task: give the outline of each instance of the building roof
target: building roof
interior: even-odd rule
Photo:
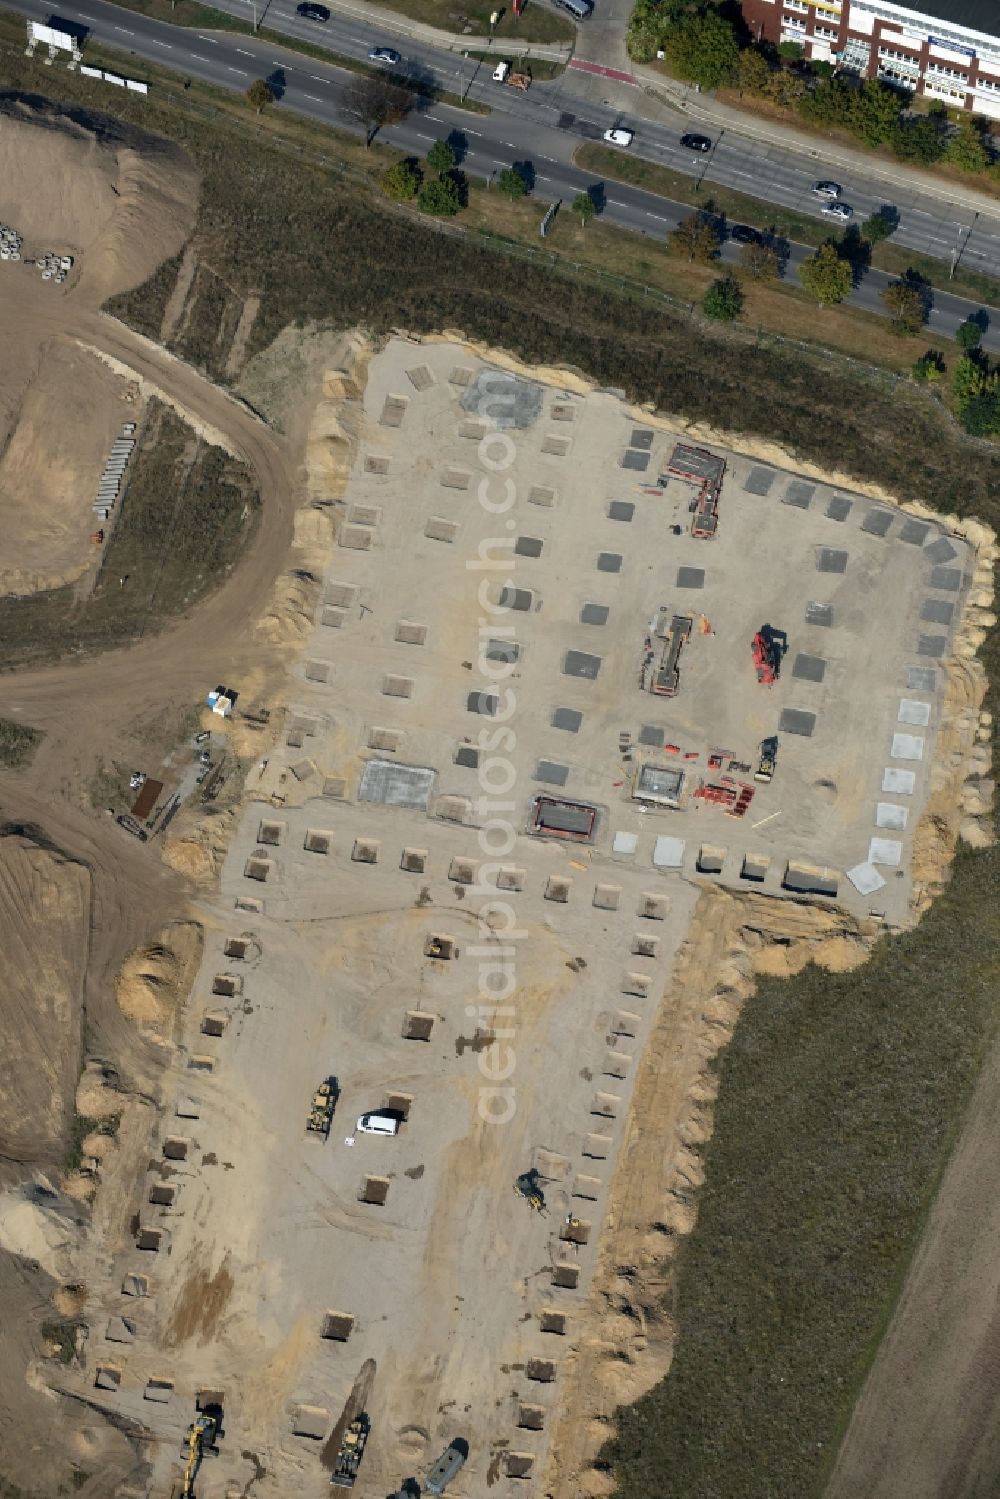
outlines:
[[[1000,40],[1000,7],[995,0],[890,0],[890,2],[921,16],[956,25]]]

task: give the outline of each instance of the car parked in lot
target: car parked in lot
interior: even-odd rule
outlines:
[[[296,6],[296,14],[301,17],[316,22],[325,23],[330,20],[330,11],[326,6],[312,2],[312,0],[305,0]]]
[[[825,216],[833,218],[843,222],[849,221],[853,215],[853,210],[849,205],[839,202],[827,202],[820,211]]]
[[[712,148],[712,141],[709,137],[695,133],[685,133],[680,140],[680,144],[690,150],[702,153],[708,153]]]
[[[369,50],[368,57],[370,62],[386,66],[397,66],[401,60],[401,54],[392,48],[375,46]]]
[[[744,244],[755,243],[759,237],[756,230],[746,224],[734,224],[729,227],[729,238],[737,244]]]
[[[603,137],[605,142],[622,147],[629,147],[634,139],[634,132],[625,128],[615,127],[605,131]]]
[[[840,185],[831,181],[817,181],[814,185],[812,190],[815,196],[831,199],[835,199],[840,197],[842,190]]]

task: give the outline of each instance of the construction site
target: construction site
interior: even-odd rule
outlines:
[[[805,941],[849,967],[878,932],[906,924],[923,894],[918,828],[940,783],[936,743],[976,560],[968,542],[939,523],[687,438],[626,408],[620,399],[503,370],[461,344],[394,339],[352,373],[328,377],[313,418],[310,466],[353,433],[311,618],[285,653],[284,706],[251,770],[218,878],[204,883],[193,910],[204,945],[161,1083],[162,1105],[118,1161],[119,1186],[74,1266],[87,1289],[88,1355],[57,1380],[133,1435],[144,1458],[134,1493],[228,1495],[355,1487],[358,1494],[601,1492],[594,1435],[571,1430],[597,1389],[607,1414],[630,1387],[593,1357],[608,1337],[604,1235],[612,1199],[640,1168],[666,1202],[690,1164],[691,1111],[704,1115],[706,1064],[737,1014],[725,965],[753,966],[704,903],[726,895],[739,925],[787,946]],[[652,1136],[632,1112],[647,1055],[667,1033],[676,1061]],[[238,692],[218,687],[201,711],[217,735],[241,720]]]

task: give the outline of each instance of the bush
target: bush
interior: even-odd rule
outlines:
[[[389,198],[395,201],[408,201],[413,199],[419,191],[421,180],[419,171],[413,161],[407,160],[396,163],[388,168],[381,178],[383,190]]]
[[[457,214],[461,205],[458,185],[453,176],[446,175],[427,182],[419,193],[418,206],[422,212],[432,216],[447,217]]]
[[[912,369],[913,378],[918,381],[931,383],[940,380],[946,372],[945,362],[940,352],[935,350],[929,350],[916,360]]]
[[[715,281],[705,294],[701,306],[706,316],[718,321],[734,321],[742,314],[744,295],[741,284],[737,278],[730,274]]]

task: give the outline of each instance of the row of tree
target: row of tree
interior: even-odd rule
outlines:
[[[828,239],[799,268],[799,281],[803,290],[820,306],[833,306],[845,300],[869,262],[871,245],[892,232],[891,214],[883,208],[866,220],[861,231],[851,230],[839,241]],[[912,269],[880,292],[894,330],[905,335],[917,334],[926,321],[930,307],[930,284]],[[692,213],[667,235],[670,252],[691,262],[709,263],[717,256],[723,238],[719,220],[707,210]],[[783,243],[769,236],[744,245],[741,249],[740,268],[751,280],[762,280],[778,276],[785,256]],[[724,320],[738,317],[743,307],[743,293],[739,280],[730,273],[712,285],[702,304],[707,315]]]
[[[731,86],[787,109],[816,125],[846,129],[869,148],[887,144],[899,159],[927,165],[942,160],[972,174],[990,171],[1000,179],[1000,162],[994,160],[986,124],[962,112],[956,127],[950,125],[944,104],[935,103],[928,114],[912,116],[906,112],[912,95],[880,79],[859,80],[834,75],[831,63],[821,61],[804,62],[802,45],[784,42],[777,48],[752,44],[744,25],[729,18],[727,0],[708,0],[693,10],[688,0],[637,0],[628,30],[629,51],[637,62],[646,62],[662,52],[672,73],[706,88]]]

